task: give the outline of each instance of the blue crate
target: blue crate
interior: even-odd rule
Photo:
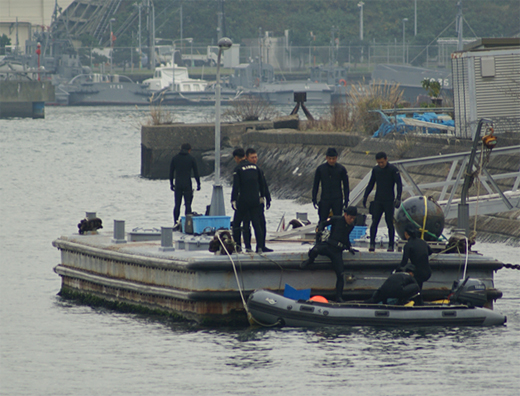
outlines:
[[[367,226],[354,226],[354,228],[351,232],[349,236],[349,239],[352,244],[356,238],[357,239],[361,238],[365,236],[367,230]]]
[[[205,230],[208,231],[208,230],[215,231],[221,229],[230,229],[231,216],[193,216],[193,234],[202,234]],[[181,217],[182,231],[185,234],[185,225],[186,219],[184,215]]]

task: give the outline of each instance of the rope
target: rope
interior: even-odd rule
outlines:
[[[466,249],[465,261],[464,270],[462,279],[466,279],[467,265],[468,265],[469,247],[468,245],[469,243],[468,239],[465,235],[466,247],[465,251]]]
[[[423,196],[424,202],[424,207],[425,205],[424,211],[423,222],[423,226],[421,232],[421,239],[425,240],[424,239],[424,234],[426,230],[426,223],[428,210],[427,205],[427,200],[426,196]]]
[[[503,267],[506,268],[511,269],[520,270],[520,264],[514,264],[506,263],[508,264],[503,264]]]
[[[244,308],[246,312],[248,320],[251,326],[255,323],[261,326],[266,327],[274,327],[280,325],[281,323],[280,319],[272,325],[262,323],[255,319],[250,312],[247,306],[240,283],[238,276],[237,269],[236,271],[236,266],[232,257],[222,240],[221,241],[220,235],[216,234],[217,237],[221,245],[224,249],[230,260],[231,261],[235,276],[237,283],[238,288]]]

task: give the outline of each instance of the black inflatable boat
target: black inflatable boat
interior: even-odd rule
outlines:
[[[400,326],[404,325],[423,326],[486,326],[503,325],[507,320],[505,316],[490,309],[460,304],[456,305],[448,304],[431,304],[420,306],[386,305],[348,302],[344,303],[320,302],[309,300],[294,300],[266,290],[257,290],[249,296],[247,306],[254,323],[265,326],[312,327],[321,326]]]

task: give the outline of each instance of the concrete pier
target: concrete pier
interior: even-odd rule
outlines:
[[[45,102],[55,101],[55,87],[48,81],[0,81],[0,118],[22,117],[41,118],[45,118]]]

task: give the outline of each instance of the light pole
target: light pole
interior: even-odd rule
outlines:
[[[404,18],[402,19],[403,25],[403,64],[405,64],[405,55],[406,51],[405,44],[405,22],[409,21],[408,20],[408,18]]]
[[[363,8],[364,2],[360,1],[357,5],[360,9],[360,40],[363,41]]]
[[[225,216],[225,210],[223,193],[223,189],[220,183],[220,147],[221,143],[220,132],[220,96],[221,92],[220,81],[220,64],[222,51],[229,49],[232,45],[232,42],[229,38],[223,37],[218,42],[219,49],[217,61],[216,84],[216,99],[215,110],[216,114],[215,129],[215,182],[213,189],[210,210],[210,216]]]
[[[110,42],[111,46],[110,57],[110,73],[112,76],[113,68],[113,48],[114,38],[113,34],[112,23],[116,21],[114,20],[116,19],[112,18],[109,20],[110,30]]]

